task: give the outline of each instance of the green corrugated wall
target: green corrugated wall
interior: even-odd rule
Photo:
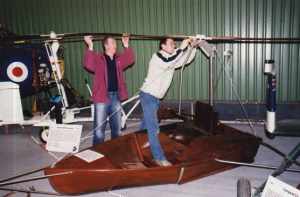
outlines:
[[[47,33],[52,30],[58,33],[67,32],[127,32],[139,34],[186,34],[190,35],[201,34],[209,36],[220,36],[227,35],[261,37],[300,37],[300,0],[294,0],[0,0],[0,22],[5,24],[14,32],[20,34],[30,34]],[[229,49],[233,50],[233,60],[226,68],[233,77],[233,84],[237,85],[237,90],[244,102],[263,102],[265,89],[263,71],[263,63],[265,59],[275,58],[278,72],[278,101],[283,102],[294,102],[300,100],[300,57],[299,44],[227,44],[218,46],[219,50]],[[195,62],[187,67],[184,72],[183,99],[195,99],[206,100],[208,96],[208,67],[206,58],[199,51]],[[138,91],[146,74],[149,58],[157,49],[157,41],[132,41],[132,45],[137,53],[137,60],[134,66],[126,71],[126,79],[130,93],[133,94]],[[85,77],[90,80],[90,76],[82,69],[83,43],[64,44],[65,52],[66,76],[77,89],[86,96],[88,95],[84,82]],[[231,87],[231,82],[227,79],[223,69],[224,65],[218,64],[216,68],[216,74],[219,79],[218,87],[215,91],[217,100],[236,100]],[[167,97],[169,99],[178,99],[179,71],[175,76]]]

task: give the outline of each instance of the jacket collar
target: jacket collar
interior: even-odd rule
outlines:
[[[176,54],[178,49],[176,48],[172,54],[168,53],[167,52],[163,50],[159,50],[159,53],[163,55],[163,56],[167,58],[172,56]]]

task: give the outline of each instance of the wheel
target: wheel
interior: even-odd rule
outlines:
[[[40,131],[39,137],[40,135],[40,139],[43,143],[47,143],[49,132],[49,128],[45,127],[47,128],[42,128]]]
[[[237,197],[251,197],[251,184],[249,180],[245,178],[240,178],[237,183]]]

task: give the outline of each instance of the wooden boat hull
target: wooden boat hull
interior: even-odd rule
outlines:
[[[142,131],[123,136],[88,149],[103,154],[104,157],[90,163],[88,163],[73,155],[60,161],[54,167],[45,169],[45,174],[48,175],[65,172],[73,172],[60,176],[49,177],[49,181],[55,190],[61,194],[74,195],[93,192],[111,190],[117,188],[131,187],[149,185],[175,183],[179,184],[227,170],[236,166],[219,163],[215,161],[216,158],[244,162],[252,162],[256,154],[261,139],[246,133],[243,133],[235,129],[219,123],[213,134],[206,136],[201,133],[192,130],[179,123],[173,124],[161,127],[161,131],[159,137],[166,156],[173,165],[169,167],[162,167],[156,166],[152,160],[152,156],[149,147],[143,149],[143,145],[147,142],[147,135],[145,131]]]

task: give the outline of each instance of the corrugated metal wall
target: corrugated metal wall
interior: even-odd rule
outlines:
[[[190,35],[201,34],[209,36],[219,36],[228,35],[262,37],[300,37],[300,0],[294,0],[42,0],[0,0],[0,21],[7,24],[10,29],[19,34],[27,34],[46,33],[53,29],[56,33],[67,32],[127,32],[141,34],[186,34]],[[218,46],[219,50],[229,49],[233,50],[233,60],[225,67],[233,77],[232,83],[237,85],[237,90],[241,96],[242,100],[252,102],[261,102],[264,98],[264,88],[263,63],[265,59],[274,58],[276,63],[278,71],[278,98],[280,102],[300,101],[300,57],[299,44],[276,44],[272,45],[258,44],[227,44]],[[206,100],[208,96],[208,67],[206,58],[199,51],[195,62],[184,70],[183,99],[197,99]],[[130,93],[134,94],[139,89],[146,74],[148,62],[151,56],[157,49],[157,41],[131,41],[137,55],[137,60],[134,66],[126,71],[126,78]],[[87,96],[87,91],[84,84],[84,79],[90,76],[83,70],[81,64],[83,47],[82,43],[64,44],[65,50],[66,76],[77,89]],[[216,100],[236,100],[231,87],[231,81],[227,79],[222,65],[218,63],[216,74],[219,78],[218,87],[216,91]],[[167,95],[167,99],[178,99],[179,74],[178,72]]]

